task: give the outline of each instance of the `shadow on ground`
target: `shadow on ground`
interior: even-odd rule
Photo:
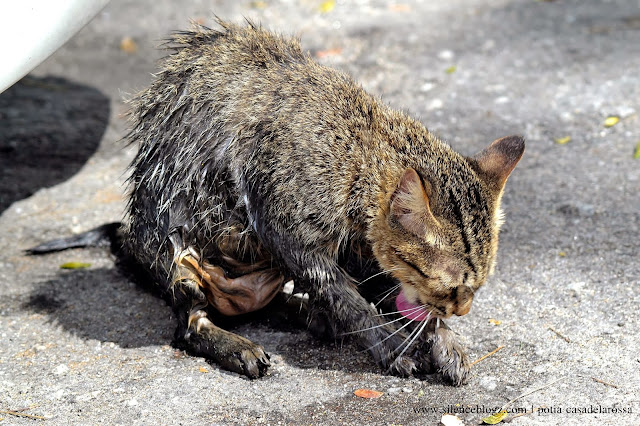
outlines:
[[[163,301],[139,288],[134,284],[125,280],[116,268],[99,268],[95,269],[62,271],[54,278],[37,284],[35,288],[23,302],[20,308],[48,316],[51,321],[59,325],[72,334],[84,339],[93,339],[105,342],[112,342],[124,348],[166,344],[170,343],[175,325],[170,312]]]
[[[150,287],[132,282],[124,277],[117,267],[62,271],[54,278],[36,284],[34,290],[23,297],[19,309],[47,316],[49,322],[54,323],[73,335],[83,339],[114,343],[122,348],[132,348],[167,345],[172,342],[176,322],[170,309],[158,294]],[[264,346],[268,353],[282,356],[288,364],[300,369],[334,370],[349,373],[383,373],[366,351],[361,350],[347,338],[332,338],[325,335],[315,335],[307,330],[307,313],[289,296],[282,295],[260,311],[236,317],[211,316],[214,323],[226,329],[244,336]],[[439,382],[437,377],[425,376],[425,380]]]
[[[56,185],[74,175],[96,151],[109,120],[110,108],[109,98],[96,89],[71,82],[62,78],[50,77],[38,78],[27,76],[0,95],[0,213],[14,202],[29,196],[41,188]]]

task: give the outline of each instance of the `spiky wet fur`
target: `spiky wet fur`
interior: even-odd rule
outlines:
[[[206,316],[207,301],[198,287],[176,266],[175,257],[189,248],[213,265],[221,265],[231,277],[241,275],[227,259],[249,264],[262,263],[295,280],[296,287],[309,293],[312,315],[327,317],[333,335],[352,332],[378,363],[393,373],[403,375],[436,367],[451,383],[461,384],[468,374],[468,360],[450,333],[429,328],[419,337],[428,354],[408,348],[407,334],[381,318],[362,295],[373,293],[372,288],[390,289],[400,281],[414,287],[423,285],[416,271],[396,259],[398,252],[419,268],[438,268],[443,250],[460,253],[464,261],[454,262],[460,273],[474,278],[461,284],[472,292],[483,283],[492,266],[496,248],[501,187],[485,183],[475,160],[460,156],[428,132],[425,127],[405,114],[392,110],[362,90],[348,76],[315,63],[296,40],[272,34],[252,24],[242,27],[219,21],[219,31],[199,26],[192,31],[175,33],[166,46],[171,50],[151,86],[130,99],[132,128],[128,138],[141,146],[132,166],[129,212],[124,228],[126,249],[171,297],[179,322],[176,339],[194,351],[209,356],[231,369],[255,377],[264,373],[268,361],[260,346],[243,341],[236,350],[210,336],[217,333]],[[446,226],[441,233],[417,239],[394,219],[391,202],[406,169],[414,169],[428,188],[431,212]],[[376,279],[378,285],[356,283],[382,270],[393,271]],[[435,301],[451,296],[441,294],[448,284],[439,282]],[[238,359],[252,366],[236,366]],[[422,250],[427,243],[432,251]]]

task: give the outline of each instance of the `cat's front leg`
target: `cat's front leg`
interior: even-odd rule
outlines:
[[[208,264],[200,265],[187,255],[178,257],[176,264],[176,279],[170,291],[172,305],[178,321],[174,339],[174,345],[196,355],[203,356],[215,362],[224,368],[251,378],[258,378],[265,374],[270,364],[268,355],[261,346],[243,337],[216,326],[210,319],[206,310],[207,306],[220,306],[232,313],[247,307],[262,302],[262,298],[256,298],[253,289],[255,282],[260,283],[264,281],[260,275],[250,274],[231,280],[212,274],[214,267]],[[221,288],[234,289],[236,292],[218,302],[208,291],[215,284]],[[272,287],[279,288],[281,279],[271,276],[265,285],[271,292]]]
[[[436,373],[440,375],[448,382],[456,386],[463,384],[469,376],[470,364],[464,349],[458,341],[454,332],[446,325],[442,319],[432,318],[426,324],[415,320],[408,324],[408,333],[419,333],[416,345],[407,351],[411,354],[411,358],[417,361],[418,373]],[[394,319],[394,312],[398,310],[394,301],[395,297],[394,290],[400,284],[388,276],[377,271],[373,271],[362,280],[365,284],[361,290],[367,299],[373,302],[386,313],[386,318]],[[410,320],[396,320],[397,327],[401,327]]]
[[[367,350],[378,364],[391,374],[402,376],[410,376],[417,371],[417,363],[409,356],[410,350],[404,351],[405,347],[410,344],[410,338],[406,332],[386,323],[385,317],[378,314],[374,307],[360,294],[354,281],[332,262],[317,257],[307,262],[312,262],[314,266],[303,271],[305,287],[308,291],[310,296],[309,304],[312,317],[317,314],[326,317],[328,325],[332,330],[329,334],[338,337],[352,336],[362,348]]]
[[[455,386],[459,386],[465,383],[469,376],[471,365],[468,357],[463,347],[457,340],[455,333],[440,319],[432,319],[429,322],[419,344],[416,348],[415,357],[419,362],[419,367],[421,371],[438,373],[448,382]]]
[[[254,228],[261,242],[273,257],[285,275],[293,278],[296,287],[309,294],[308,304],[311,315],[311,323],[316,322],[323,334],[338,337],[354,337],[361,348],[368,351],[379,365],[392,374],[403,376],[410,376],[415,372],[417,363],[409,356],[410,350],[403,351],[409,343],[405,330],[400,330],[389,324],[387,319],[377,313],[375,308],[361,295],[355,282],[330,253],[335,252],[336,248],[331,245],[335,239],[328,238],[324,242],[318,241],[311,245],[304,242],[300,235],[308,235],[318,231],[296,228],[311,225],[307,223],[301,224],[280,223],[280,219],[267,216],[262,208],[258,208],[250,214],[254,221]],[[255,202],[250,205],[263,206],[267,204]]]

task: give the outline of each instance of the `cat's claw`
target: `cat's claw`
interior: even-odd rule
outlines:
[[[243,374],[252,379],[256,379],[265,375],[270,365],[269,355],[258,345],[254,345],[250,348],[246,348],[238,352],[235,352],[227,358],[219,361],[224,367],[239,374]]]
[[[216,352],[204,355],[208,355],[214,361],[220,364],[223,368],[246,376],[251,379],[256,379],[265,375],[270,365],[270,357],[261,346],[243,338],[239,338],[229,342],[230,344],[223,349],[222,353]]]
[[[415,361],[408,357],[402,356],[396,358],[390,365],[388,368],[388,372],[393,375],[403,377],[411,377],[418,369]]]
[[[182,338],[177,340],[177,344],[196,354],[201,355],[219,364],[224,368],[237,373],[245,375],[251,379],[255,379],[265,375],[270,364],[269,356],[260,345],[254,343],[248,339],[215,326],[208,318],[206,312],[202,310],[194,310],[189,317],[189,327]],[[179,336],[182,329],[178,328],[175,334]]]

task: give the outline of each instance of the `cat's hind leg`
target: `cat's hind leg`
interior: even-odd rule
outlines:
[[[186,326],[179,326],[176,333],[182,344],[178,344],[192,353],[203,356],[217,363],[225,369],[241,374],[253,379],[263,376],[270,365],[269,356],[260,345],[256,344],[245,338],[214,325],[207,315],[205,310],[196,305],[186,315]]]
[[[200,259],[194,249],[188,248],[179,254],[175,261],[178,266],[189,275],[197,279],[197,284],[205,295],[209,304],[224,316],[232,316],[252,312],[262,308],[268,304],[281,289],[284,279],[283,275],[275,268],[263,267],[259,264],[255,265],[245,265],[243,269],[238,263],[238,269],[242,275],[232,278],[228,278],[223,268],[209,263]]]
[[[261,346],[245,338],[214,325],[208,316],[205,308],[210,305],[225,315],[234,315],[258,309],[268,303],[279,290],[283,279],[277,270],[262,270],[246,274],[232,279],[226,278],[222,268],[203,262],[192,251],[186,250],[176,257],[176,278],[173,285],[174,310],[178,318],[178,325],[175,337],[175,343],[193,353],[208,358],[229,370],[254,378],[263,376],[270,364],[268,355]]]

